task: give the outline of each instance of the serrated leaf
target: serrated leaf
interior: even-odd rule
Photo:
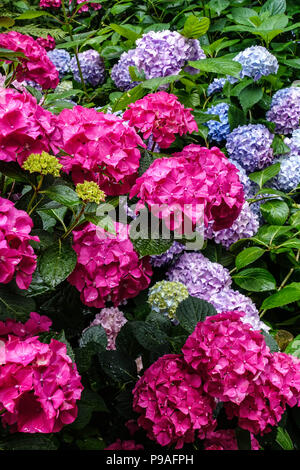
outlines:
[[[162,348],[168,350],[168,338],[165,332],[157,328],[157,326],[149,322],[139,321],[135,321],[131,323],[131,330],[132,334],[136,339],[141,346],[150,351],[160,351]]]
[[[231,131],[232,131],[237,127],[240,125],[244,125],[247,122],[245,113],[240,109],[234,105],[230,105],[228,111],[228,120],[230,127]]]
[[[43,252],[38,261],[39,271],[45,283],[51,287],[55,287],[67,278],[75,268],[77,260],[77,256],[75,252],[70,245],[66,242],[62,243],[57,243],[52,245]]]
[[[276,155],[280,155],[285,154],[290,152],[290,149],[278,135],[275,135],[271,146],[273,150],[273,153],[276,157]]]
[[[287,354],[290,354],[300,359],[300,335],[298,335],[289,343],[284,352]]]
[[[293,229],[292,228],[292,227],[287,226],[267,225],[263,225],[254,237],[251,237],[251,240],[256,241],[261,241],[266,244],[271,245],[281,236],[286,234]]]
[[[263,96],[263,89],[254,85],[250,85],[242,90],[239,95],[238,98],[245,113],[255,105],[255,104],[259,102]]]
[[[203,17],[204,18],[199,18],[194,15],[191,15],[186,19],[183,30],[181,32],[182,35],[188,38],[196,39],[205,34],[208,30],[210,25],[210,21],[209,18]]]
[[[273,276],[270,272],[265,269],[261,268],[248,268],[232,276],[236,284],[240,287],[246,290],[256,292],[260,292],[272,290],[276,289],[276,282]]]
[[[283,225],[286,221],[289,215],[289,208],[287,204],[283,201],[277,200],[270,200],[260,205],[260,209],[261,213],[266,221],[270,224],[275,225]]]
[[[300,300],[300,283],[293,282],[282,289],[276,293],[265,299],[262,305],[261,309],[268,310],[274,308],[281,307]]]
[[[245,249],[236,256],[235,263],[236,267],[238,270],[252,263],[261,257],[265,252],[265,250],[259,247],[251,247]]]
[[[96,344],[97,346],[101,348],[101,350],[105,350],[107,346],[107,337],[106,333],[104,329],[101,325],[96,325],[88,327],[84,332],[83,332],[79,342],[80,347],[84,347],[92,343]]]
[[[31,312],[35,311],[36,307],[35,301],[32,299],[24,296],[9,292],[2,287],[0,290],[0,317],[2,321],[8,318],[15,319],[19,321],[24,320],[28,318]]]
[[[82,203],[82,202],[75,191],[71,188],[65,185],[61,185],[60,184],[53,186],[49,187],[45,190],[45,194],[51,199],[62,204],[67,207],[73,207]]]
[[[267,0],[263,5],[261,8],[261,13],[263,13],[267,11],[271,14],[269,15],[275,15],[285,13],[286,7],[286,0]]]
[[[278,174],[280,170],[280,163],[276,163],[272,165],[271,165],[264,169],[258,172],[250,173],[249,178],[257,184],[259,185],[260,189],[262,188],[264,184]]]
[[[112,24],[109,25],[111,29],[112,29],[119,34],[124,37],[130,40],[135,42],[140,36],[140,33],[135,32],[126,25],[120,25],[112,23]],[[139,30],[141,31],[141,29],[139,26]]]
[[[238,78],[240,77],[240,72],[242,68],[241,64],[231,59],[227,59],[222,57],[218,58],[210,59],[203,59],[196,61],[188,61],[189,65],[203,72],[208,72],[220,74],[225,75],[229,75]]]
[[[136,381],[137,373],[136,364],[134,360],[130,357],[126,355],[124,351],[121,352],[117,351],[112,350],[108,351],[104,351],[98,354],[99,361],[104,372],[111,378],[116,382],[125,383],[133,381]]]
[[[135,87],[123,93],[121,97],[113,103],[113,112],[124,110],[130,104],[136,101],[144,96],[144,90],[141,83]]]
[[[187,332],[192,333],[197,325],[199,321],[204,321],[207,316],[211,316],[217,313],[216,309],[208,302],[204,300],[194,297],[190,296],[181,302],[180,302],[177,308],[175,316],[178,320],[180,324]]]

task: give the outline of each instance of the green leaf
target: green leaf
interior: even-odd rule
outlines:
[[[31,182],[31,178],[29,177],[28,173],[23,170],[22,169],[16,162],[8,162],[0,161],[0,172],[4,175],[18,182],[28,183]]]
[[[107,337],[106,333],[104,329],[101,325],[96,325],[94,326],[88,327],[82,334],[82,335],[79,342],[80,347],[84,347],[91,343],[93,343],[97,345],[97,347],[100,347],[100,350],[105,350],[107,346]]]
[[[251,436],[249,431],[237,427],[235,430],[235,432],[238,448],[240,450],[251,450]]]
[[[234,105],[230,105],[228,112],[228,119],[231,131],[233,131],[237,126],[242,125],[246,124],[246,116],[244,112],[240,109]]]
[[[270,296],[266,299],[264,301],[261,308],[267,310],[274,308],[281,307],[300,300],[300,283],[293,282],[282,289],[276,293]]]
[[[235,263],[236,267],[238,270],[252,263],[261,257],[265,252],[265,250],[259,247],[251,247],[245,249],[236,256]]]
[[[221,58],[208,59],[204,59],[196,61],[188,61],[189,65],[203,72],[210,72],[225,75],[229,75],[238,78],[240,77],[240,72],[242,68],[241,64],[231,59],[225,59],[227,58],[219,57]]]
[[[280,170],[280,163],[276,163],[272,165],[271,165],[264,169],[258,172],[251,173],[249,176],[250,179],[259,185],[260,189],[262,188],[264,184],[278,174]]]
[[[141,258],[148,255],[159,255],[166,252],[173,244],[173,240],[155,239],[148,239],[138,238],[134,239],[130,238],[136,252],[137,251],[140,257]]]
[[[138,33],[129,28],[128,25],[120,25],[112,23],[112,24],[109,25],[111,29],[112,29],[119,34],[124,37],[130,40],[135,42],[140,36],[140,33]],[[141,31],[141,29],[139,26],[139,30]]]
[[[226,0],[210,0],[207,5],[208,7],[209,8],[216,12],[218,16],[220,15],[222,11],[226,9],[230,4],[230,1]]]
[[[132,3],[127,3],[123,4],[117,4],[112,7],[110,11],[111,14],[113,15],[117,15],[125,11],[132,6]]]
[[[283,427],[278,427],[277,430],[276,442],[279,444],[282,449],[287,450],[294,450],[294,446],[292,441],[286,429],[281,428]]]
[[[257,14],[255,10],[249,8],[245,8],[239,7],[241,8],[233,8],[231,12],[232,17],[235,22],[244,25],[249,26],[253,26],[256,24],[253,22],[253,18],[257,18]]]
[[[130,322],[130,326],[132,334],[136,339],[141,346],[150,351],[159,351],[163,347],[168,349],[168,345],[167,336],[165,332],[157,328],[157,326],[149,322],[139,321]]]
[[[45,11],[41,11],[27,10],[27,11],[23,13],[16,17],[16,20],[25,20],[37,18],[42,16],[46,16],[55,17],[49,13]]]
[[[13,26],[15,22],[13,18],[8,17],[4,16],[1,16],[1,10],[0,13],[0,27],[2,27],[9,28]]]
[[[69,274],[73,271],[76,265],[77,260],[77,256],[75,252],[70,245],[66,242],[62,243],[57,243],[52,245],[44,251],[38,261],[39,271],[46,284],[51,287],[55,287],[67,278]]]
[[[276,157],[276,155],[280,155],[285,154],[290,152],[290,148],[283,142],[282,138],[277,135],[275,135],[271,146],[273,150],[273,153]]]
[[[191,15],[186,19],[183,30],[180,33],[184,36],[188,38],[196,39],[205,34],[208,30],[210,25],[210,21],[209,18],[204,17],[200,19],[194,15]]]
[[[294,59],[282,60],[283,63],[288,66],[291,67],[298,69],[300,69],[300,59],[296,58],[298,59]]]
[[[256,292],[260,292],[272,290],[276,289],[276,282],[273,276],[270,272],[265,269],[261,268],[249,268],[244,270],[233,276],[232,276],[236,284],[240,287],[246,290]]]
[[[101,50],[101,56],[106,59],[110,60],[112,59],[119,58],[120,56],[124,51],[124,50],[121,46],[117,45],[113,46],[114,45],[110,45],[103,47]]]
[[[179,320],[180,324],[187,332],[192,333],[197,325],[199,321],[204,321],[207,316],[211,316],[217,313],[216,309],[211,304],[204,300],[194,297],[190,296],[181,302],[180,302],[177,308],[175,316]]]
[[[0,441],[0,448],[3,450],[7,450],[18,451],[22,450],[26,451],[35,450],[57,450],[59,446],[59,443],[56,437],[51,434],[44,435],[36,434],[31,435],[27,435],[23,433],[18,433],[17,436],[10,437],[10,436],[5,439],[5,441]]]
[[[273,336],[266,332],[267,331],[262,331],[262,334],[265,338],[265,342],[266,344],[269,348],[271,352],[279,352],[280,350],[280,349],[277,342],[276,341]]]
[[[98,354],[99,361],[104,372],[111,378],[115,381],[123,384],[132,381],[136,381],[137,374],[137,370],[135,361],[130,357],[126,355],[124,351],[121,352],[113,350],[108,351],[104,351]]]
[[[36,307],[35,301],[32,299],[24,296],[9,292],[2,288],[0,290],[0,319],[4,320],[8,318],[19,320],[18,321],[27,319],[31,312],[35,311]]]
[[[300,335],[298,335],[289,343],[284,352],[287,354],[290,354],[300,359]]]
[[[260,101],[263,96],[263,89],[254,85],[250,85],[242,90],[238,97],[239,100],[244,111],[245,112],[247,112],[253,106]]]
[[[293,229],[292,228],[292,227],[287,226],[267,225],[263,225],[259,230],[257,234],[253,237],[251,237],[251,240],[256,241],[260,241],[266,244],[271,245],[281,236],[286,234]]]
[[[178,81],[181,76],[175,75],[171,75],[164,77],[154,78],[147,80],[143,81],[141,85],[144,88],[152,90],[156,90],[157,89],[163,85],[171,83]]]
[[[51,199],[62,204],[67,207],[73,207],[82,203],[82,202],[75,191],[71,188],[65,185],[59,184],[50,187],[45,190],[45,194]]]
[[[261,13],[263,13],[267,11],[273,16],[278,14],[285,13],[286,7],[286,0],[267,0],[263,5],[261,9]]]
[[[113,112],[115,112],[121,110],[125,110],[125,109],[129,104],[134,102],[143,97],[144,95],[144,91],[141,83],[135,87],[123,93],[121,97],[113,103]]]
[[[269,224],[276,225],[283,225],[286,221],[289,215],[289,208],[287,204],[283,201],[277,200],[270,200],[260,205],[260,210],[264,218]]]

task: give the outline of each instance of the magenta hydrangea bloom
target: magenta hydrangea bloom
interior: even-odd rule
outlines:
[[[83,387],[76,366],[67,354],[66,345],[58,341],[52,339],[50,344],[41,343],[35,336],[23,340],[18,337],[9,335],[4,345],[4,362],[1,366],[0,375],[0,410],[7,410],[2,416],[2,424],[10,426],[11,432],[35,433],[46,433],[59,432],[64,425],[72,423],[77,416],[77,407],[76,403],[80,398]]]
[[[96,314],[95,319],[91,323],[88,328],[84,329],[82,333],[83,333],[93,326],[100,325],[104,328],[107,336],[107,350],[116,350],[116,339],[122,327],[126,324],[127,320],[124,315],[119,309],[115,307],[110,308],[106,308],[102,309],[100,313]]]
[[[26,212],[15,208],[13,202],[0,197],[0,283],[8,284],[15,276],[16,283],[20,289],[28,289],[32,279],[32,275],[36,268],[37,258],[32,247],[30,245],[30,240],[39,241],[38,237],[29,235],[33,225],[32,220]]]
[[[16,52],[20,52],[24,54],[25,58],[20,57],[16,70],[17,74],[16,77],[19,81],[26,80],[31,80],[40,85],[43,89],[56,88],[59,82],[59,77],[58,72],[53,64],[48,57],[45,49],[35,40],[29,36],[20,33],[15,31],[11,31],[0,34],[0,47],[8,49]]]
[[[43,8],[57,8],[61,7],[61,0],[40,0],[40,7]]]
[[[143,139],[147,139],[152,135],[154,141],[158,143],[161,148],[168,148],[175,140],[175,134],[181,135],[198,131],[198,127],[194,118],[190,112],[192,108],[184,108],[175,95],[162,91],[149,94],[143,98],[129,105],[129,109],[123,115],[124,119],[129,121],[129,125],[140,131],[143,135]]]
[[[203,443],[205,450],[239,450],[234,429],[227,429],[221,430],[213,431],[207,434],[206,438]],[[258,442],[251,433],[251,450],[259,450],[260,446]]]
[[[52,324],[52,320],[46,316],[42,316],[35,312],[31,312],[30,317],[24,324],[13,319],[9,319],[4,322],[0,321],[0,337],[6,337],[9,335],[13,335],[18,337],[23,340],[42,332],[46,332],[49,331]]]
[[[89,223],[73,231],[74,242],[73,247],[78,256],[77,261],[77,265],[67,280],[81,292],[81,301],[86,305],[101,308],[105,307],[106,301],[112,301],[115,307],[119,305],[122,300],[134,297],[142,290],[148,287],[152,273],[150,262],[148,256],[140,259],[133,246],[128,234],[129,226],[118,223],[115,223],[115,234],[105,232],[102,228],[90,223]]]
[[[31,153],[35,153],[39,154],[43,151],[54,153],[58,152],[57,144],[60,138],[60,132],[57,126],[57,120],[56,116],[39,106],[33,96],[27,92],[20,93],[15,90],[0,88],[0,159],[7,162],[16,161],[21,165]]]
[[[56,46],[56,43],[54,38],[49,34],[48,33],[47,38],[39,37],[36,40],[40,46],[44,48],[47,51],[53,50]]]
[[[113,114],[107,114],[76,105],[73,109],[63,109],[58,118],[58,126],[62,133],[61,148],[70,155],[60,157],[64,172],[71,173],[74,183],[82,183],[86,180],[96,181],[104,192],[109,195],[127,194],[137,178],[137,172],[139,167],[140,153],[138,146],[146,147],[133,128],[129,126],[123,119]]]
[[[161,357],[149,367],[137,383],[133,391],[133,410],[140,414],[138,424],[147,431],[147,436],[162,446],[168,446],[175,444],[176,449],[182,448],[185,443],[192,443],[195,439],[195,431],[203,440],[208,432],[213,431],[216,425],[216,421],[213,416],[213,410],[216,402],[204,392],[200,376],[187,366],[180,355],[169,354]]]
[[[138,444],[133,440],[128,440],[122,441],[119,439],[117,439],[116,442],[115,442],[111,444],[103,450],[144,450],[144,446],[142,444]]]
[[[156,159],[142,176],[138,178],[130,193],[130,197],[138,195],[141,204],[147,204],[153,214],[158,217],[164,219],[167,227],[182,233],[185,217],[192,221],[193,227],[200,223],[207,225],[209,221],[214,220],[213,229],[218,230],[230,227],[241,211],[244,201],[243,188],[238,176],[238,171],[235,166],[231,164],[222,152],[216,146],[210,149],[192,144],[187,146],[181,152],[173,154],[173,158],[166,158]]]

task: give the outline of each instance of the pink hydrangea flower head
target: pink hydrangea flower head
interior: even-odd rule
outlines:
[[[140,157],[139,145],[145,148],[145,145],[134,129],[129,126],[123,119],[112,114],[107,114],[75,105],[74,109],[64,109],[60,114],[58,120],[58,126],[62,133],[61,148],[71,156],[62,156],[61,161],[64,171],[71,174],[74,183],[81,183],[85,180],[96,181],[102,190],[109,195],[127,194],[136,180]]]
[[[237,439],[236,441],[235,431],[232,429],[226,429],[224,430],[219,430],[208,433],[204,442],[204,450],[238,450]],[[260,448],[259,444],[253,435],[251,433],[251,450],[259,450]]]
[[[116,308],[122,300],[134,297],[142,290],[148,287],[152,273],[150,262],[148,256],[140,259],[134,249],[128,234],[129,226],[118,223],[115,223],[115,234],[105,232],[102,228],[90,223],[89,223],[73,231],[74,240],[73,247],[78,256],[77,261],[77,265],[67,280],[81,292],[81,300],[86,305],[101,308],[105,307],[106,301],[112,301]]]
[[[25,211],[16,209],[11,201],[0,197],[0,283],[8,284],[15,276],[16,283],[20,289],[28,289],[32,279],[32,275],[36,268],[37,258],[32,247],[30,245],[30,240],[39,241],[38,237],[29,235],[33,224],[31,219]]]
[[[133,440],[128,440],[122,441],[119,439],[117,439],[116,442],[115,442],[111,444],[103,450],[144,450],[144,446],[142,444],[138,444]]]
[[[143,98],[129,105],[129,109],[124,112],[124,119],[129,121],[129,125],[133,126],[143,134],[143,138],[147,139],[152,135],[154,141],[158,143],[161,148],[167,148],[175,141],[175,134],[181,135],[198,131],[197,123],[191,113],[191,108],[184,108],[175,95],[160,90],[159,92],[147,95]]]
[[[85,12],[87,12],[91,6],[94,10],[100,10],[102,7],[102,5],[98,3],[92,3],[88,4],[84,4],[78,11],[78,13]],[[81,5],[79,4],[83,3],[83,0],[76,0],[77,5]],[[70,5],[72,1],[73,0],[69,0]]]
[[[90,325],[85,331],[92,326],[101,325],[104,329],[106,333],[107,337],[107,350],[116,350],[116,344],[115,344],[117,336],[122,327],[127,321],[122,312],[116,307],[112,307],[110,308],[106,308],[102,309],[100,313],[96,314],[95,318]]]
[[[56,125],[57,119],[55,115],[39,106],[34,97],[27,92],[20,93],[15,90],[0,88],[0,160],[8,162],[13,161],[17,161],[21,165],[31,153],[35,153],[39,154],[43,151],[50,151],[57,154],[60,138],[60,132]]]
[[[47,38],[39,37],[36,40],[40,46],[44,48],[47,51],[53,50],[56,46],[56,43],[54,38],[49,34],[48,33]]]
[[[53,64],[48,57],[45,49],[35,40],[29,36],[20,33],[15,31],[11,31],[0,34],[0,47],[24,54],[25,58],[21,57],[19,59],[20,62],[16,69],[17,74],[16,76],[19,81],[26,80],[31,80],[40,85],[43,89],[56,88],[59,82],[58,72]]]
[[[45,332],[49,331],[52,324],[52,320],[46,316],[42,316],[35,312],[31,312],[30,317],[24,324],[13,319],[9,319],[5,321],[0,321],[0,337],[7,340],[8,335],[13,335],[18,337],[22,339],[25,339],[38,334],[38,333]]]
[[[215,401],[203,391],[200,376],[188,367],[181,355],[169,354],[159,358],[156,362],[149,367],[137,383],[133,391],[133,410],[140,414],[138,424],[147,431],[147,436],[162,446],[169,446],[175,443],[175,448],[182,448],[185,443],[192,443],[195,439],[195,431],[199,434],[201,439],[205,438],[206,434],[214,430],[216,422],[213,416]]]
[[[57,8],[61,7],[61,0],[40,0],[40,8]]]
[[[0,408],[7,410],[2,416],[2,424],[9,425],[12,432],[36,433],[50,433],[60,431],[64,425],[72,423],[77,415],[77,407],[76,403],[80,398],[83,387],[76,366],[67,354],[66,345],[58,341],[52,339],[50,344],[43,344],[35,336],[23,340],[14,336],[8,336],[5,346],[5,362],[0,371]]]
[[[217,147],[207,148],[192,144],[185,147],[182,152],[173,154],[173,158],[161,158],[154,161],[142,176],[138,178],[130,193],[130,197],[138,195],[141,204],[147,204],[153,214],[164,220],[168,228],[182,233],[186,218],[190,220],[194,228],[198,223],[207,225],[210,220],[214,221],[213,228],[219,230],[230,227],[241,211],[244,201],[243,187],[239,179],[237,170]]]

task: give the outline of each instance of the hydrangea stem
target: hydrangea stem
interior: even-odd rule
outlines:
[[[44,175],[41,175],[38,185],[34,188],[34,192],[32,197],[28,205],[27,210],[28,214],[30,215],[32,212],[33,211],[29,209],[31,209],[34,202],[40,190],[44,179]]]

